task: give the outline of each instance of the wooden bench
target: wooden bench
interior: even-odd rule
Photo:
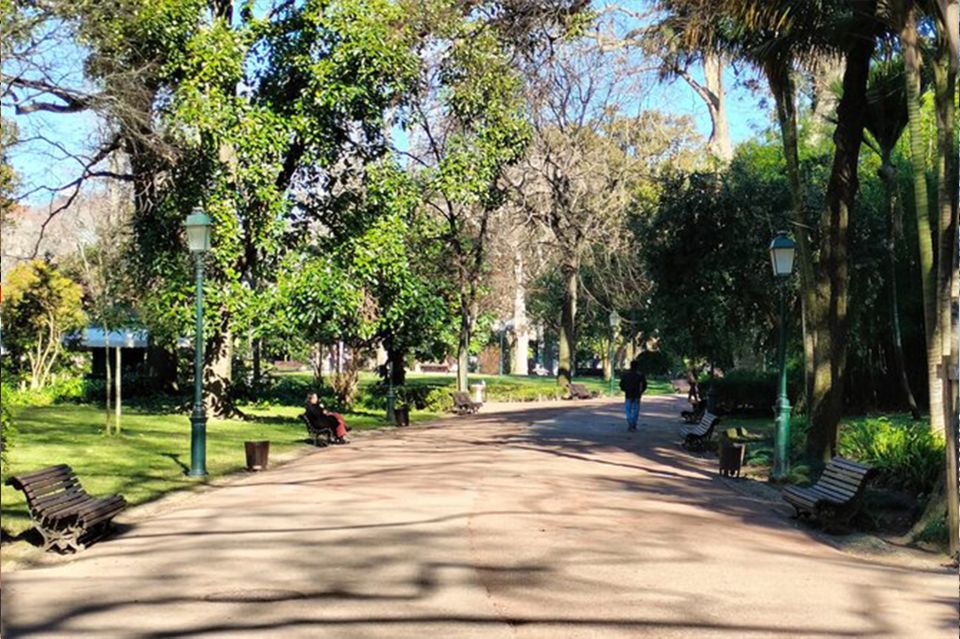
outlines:
[[[716,426],[719,424],[720,420],[716,415],[705,411],[698,423],[681,429],[680,434],[682,438],[681,444],[685,449],[692,450],[703,450],[705,444],[710,438]]]
[[[61,464],[33,472],[10,477],[6,483],[25,493],[31,519],[43,538],[43,551],[55,546],[61,551],[71,550],[75,552],[82,550],[92,541],[101,537],[108,531],[112,519],[127,506],[123,496],[114,495],[98,499],[85,492],[72,469],[67,465]]]
[[[795,508],[796,517],[814,517],[829,526],[848,522],[860,508],[868,480],[876,473],[872,468],[841,457],[834,457],[827,465],[817,482],[810,487],[789,486],[782,491],[782,498]]]
[[[472,401],[468,393],[464,391],[456,391],[451,393],[454,403],[453,412],[459,415],[470,414],[476,413],[483,404]]]
[[[681,411],[681,416],[685,422],[692,424],[697,423],[702,419],[703,415],[706,411],[706,400],[700,400],[688,410]]]
[[[568,399],[591,399],[597,396],[589,391],[583,383],[570,383],[568,389],[569,396]]]
[[[324,447],[332,443],[335,436],[334,425],[322,426],[315,426],[308,417],[306,413],[302,413],[299,417],[306,427],[309,436],[312,440],[314,446]],[[321,442],[320,436],[325,436],[326,440]]]

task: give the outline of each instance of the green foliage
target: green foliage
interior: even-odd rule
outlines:
[[[946,547],[949,541],[950,527],[947,521],[946,512],[942,516],[931,519],[918,534],[914,537],[914,541],[918,542],[931,543],[936,544],[942,547]]]
[[[6,390],[8,390],[4,384],[2,400],[0,400],[0,481],[4,480],[8,477],[9,459],[9,455],[11,450],[15,445],[17,437],[17,431],[12,421],[11,399],[7,395]]]
[[[650,313],[662,336],[661,347],[674,353],[703,358],[728,366],[738,353],[750,353],[767,348],[773,331],[777,297],[767,254],[768,240],[782,223],[781,217],[789,208],[789,195],[774,148],[748,145],[741,147],[733,163],[719,174],[709,173],[674,174],[663,177],[659,200],[652,208],[640,207],[635,217],[634,229],[653,288]]]
[[[7,274],[0,314],[2,320],[4,345],[8,348],[12,371],[18,374],[29,374],[31,387],[41,387],[48,383],[52,374],[65,364],[62,343],[64,335],[83,326],[86,317],[82,307],[83,290],[78,284],[66,277],[52,264],[39,260],[19,263]]]
[[[15,413],[18,433],[16,448],[11,451],[9,473],[14,474],[69,461],[88,492],[98,495],[120,493],[132,505],[142,504],[174,491],[195,489],[197,483],[183,472],[189,461],[189,421],[187,415],[167,411],[126,409],[123,433],[105,442],[103,435],[103,410],[93,406],[60,405],[52,407],[21,407]],[[271,463],[313,450],[306,442],[306,432],[296,415],[303,411],[303,397],[291,407],[266,410],[247,409],[250,420],[211,419],[208,424],[206,459],[210,479],[215,479],[241,471],[245,464],[243,442],[254,437],[271,441]],[[0,485],[3,529],[14,536],[31,526],[22,492]],[[383,427],[382,416],[346,414],[346,421],[356,430]],[[12,548],[4,545],[4,559]]]
[[[717,378],[711,381],[707,378],[701,379],[701,387],[705,391],[712,384],[719,403],[723,408],[724,412],[755,412],[760,411],[768,413],[777,396],[777,373],[773,371],[765,372],[746,370],[735,370],[727,373],[721,378]]]
[[[647,376],[656,375],[660,376],[668,374],[676,368],[676,362],[665,351],[643,351],[635,358],[639,365],[640,372]]]
[[[942,475],[945,461],[944,438],[932,432],[926,422],[913,422],[906,419],[892,419],[886,416],[857,419],[842,425],[839,438],[838,453],[842,456],[853,458],[875,468],[879,473],[880,481],[886,485],[926,494],[931,492]]]

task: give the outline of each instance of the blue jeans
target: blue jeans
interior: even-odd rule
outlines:
[[[624,405],[626,418],[628,427],[635,428],[638,422],[640,410],[640,399],[638,398],[633,399],[627,398]]]

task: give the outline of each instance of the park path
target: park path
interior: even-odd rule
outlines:
[[[600,400],[562,406],[506,408],[433,426],[360,435],[350,446],[324,449],[282,466],[180,501],[142,521],[134,521],[119,537],[97,544],[70,563],[4,574],[2,598],[3,637],[235,637],[320,638],[735,637],[957,637],[958,579],[955,570],[888,565],[847,555],[822,542],[787,517],[787,508],[731,490],[729,481],[717,479],[713,461],[690,456],[676,446],[678,399],[654,397],[645,400],[639,433],[625,433],[617,404]]]

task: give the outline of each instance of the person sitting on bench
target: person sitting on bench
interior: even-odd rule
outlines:
[[[314,426],[319,427],[330,426],[334,433],[333,443],[342,444],[349,443],[346,438],[347,428],[345,421],[341,414],[333,412],[327,412],[324,407],[319,401],[318,395],[312,392],[307,395],[307,400],[305,411],[307,418]]]

